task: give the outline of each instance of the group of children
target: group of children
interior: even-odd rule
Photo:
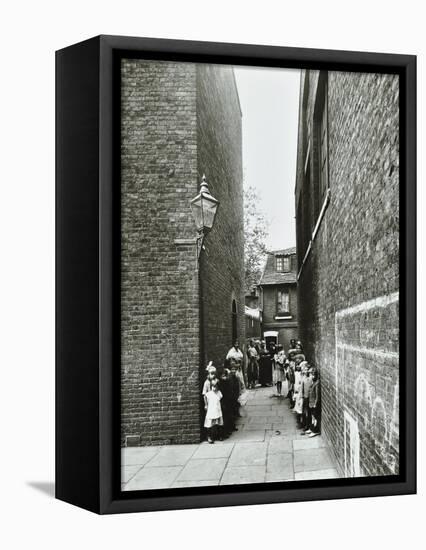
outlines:
[[[239,415],[241,388],[241,383],[235,365],[231,365],[231,368],[223,367],[219,373],[210,361],[206,369],[207,373],[207,377],[203,385],[202,394],[204,402],[205,414],[204,426],[207,431],[207,439],[209,443],[213,443],[217,439],[221,441],[226,438],[234,431],[239,430],[236,426],[236,419]]]
[[[314,437],[320,434],[321,424],[321,387],[318,369],[310,365],[306,360],[301,342],[292,340],[291,347],[288,352],[288,357],[286,357],[282,346],[278,346],[277,352],[274,357],[274,374],[277,391],[277,396],[282,396],[282,385],[284,380],[287,384],[287,391],[286,396],[290,402],[290,407],[296,415],[298,428],[302,430],[302,435],[307,435],[310,437]]]
[[[302,345],[300,341],[291,340],[287,357],[282,346],[278,346],[274,353],[272,361],[274,383],[277,389],[277,396],[288,398],[292,412],[296,415],[298,428],[302,430],[302,434],[314,437],[320,434],[321,424],[321,387],[318,369],[310,365],[304,355]],[[204,426],[207,431],[207,438],[209,443],[214,443],[215,439],[224,440],[236,429],[236,419],[239,415],[240,397],[245,385],[241,381],[242,375],[236,363],[227,359],[225,366],[218,371],[211,361],[206,369],[207,377],[204,383],[202,393],[205,411],[205,419]]]

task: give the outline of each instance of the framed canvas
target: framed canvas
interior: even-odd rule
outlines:
[[[56,52],[56,497],[99,514],[403,494],[416,492],[416,56],[106,36],[99,36]]]

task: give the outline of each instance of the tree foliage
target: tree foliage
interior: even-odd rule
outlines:
[[[254,187],[247,187],[244,193],[244,230],[245,282],[246,292],[249,292],[251,288],[259,282],[263,269],[267,251],[266,246],[266,240],[268,235],[268,231],[266,218],[261,208],[259,195]]]

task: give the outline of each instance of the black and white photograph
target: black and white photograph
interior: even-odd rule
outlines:
[[[123,57],[120,64],[120,397],[121,488],[122,492],[167,489],[394,476],[400,472],[400,358],[400,77],[394,73],[244,66]]]
[[[426,49],[422,3],[360,0],[351,5],[333,0],[295,2],[231,0],[75,1],[25,0],[2,4],[1,169],[1,317],[2,521],[0,548],[40,550],[133,550],[140,545],[166,550],[257,550],[305,546],[321,550],[416,550],[424,536],[426,428],[425,369],[421,368],[426,294],[421,281],[426,261],[426,224],[425,147]]]

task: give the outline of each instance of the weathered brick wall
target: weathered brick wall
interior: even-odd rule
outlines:
[[[199,318],[198,285],[193,246],[175,246],[174,239],[193,239],[195,234],[189,203],[197,192],[198,179],[197,162],[196,83],[196,67],[192,64],[157,62],[130,59],[122,61],[122,177],[121,181],[122,265],[121,363],[122,411],[122,441],[126,443],[126,436],[133,436],[132,442],[144,445],[166,443],[186,443],[199,441]]]
[[[321,370],[323,393],[323,431],[332,444],[342,471],[347,476],[392,474],[398,472],[399,446],[399,294],[399,159],[398,76],[386,75],[330,72],[328,76],[329,168],[330,201],[299,279],[299,326],[307,355]],[[299,122],[299,151],[296,198],[303,187],[303,165],[307,149],[302,123],[312,126],[313,104],[318,74],[311,74],[309,100]],[[315,178],[315,155],[311,160],[311,172]],[[300,233],[303,220],[299,216],[296,231]],[[311,141],[311,152],[316,145]]]
[[[121,362],[122,444],[139,444],[143,445],[198,442],[200,438],[200,379],[205,377],[204,366],[200,364],[200,291],[195,249],[195,226],[190,210],[190,200],[197,194],[202,174],[206,174],[211,191],[221,202],[216,224],[206,240],[206,250],[202,253],[200,275],[204,306],[204,355],[220,363],[231,344],[231,310],[233,297],[237,301],[240,337],[244,339],[244,315],[242,237],[241,113],[231,70],[188,63],[158,62],[128,59],[122,61],[122,139],[121,218],[122,239],[121,274]],[[185,245],[175,240],[194,242]]]
[[[245,340],[244,290],[243,223],[242,127],[240,105],[232,68],[228,66],[214,65],[197,65],[197,124],[198,146],[198,179],[205,173],[211,194],[220,201],[214,227],[205,240],[205,249],[202,254],[201,265],[204,329],[204,363],[211,359],[218,366],[223,364],[227,352],[232,345],[232,301],[236,301],[238,321],[238,337],[242,347]]]

